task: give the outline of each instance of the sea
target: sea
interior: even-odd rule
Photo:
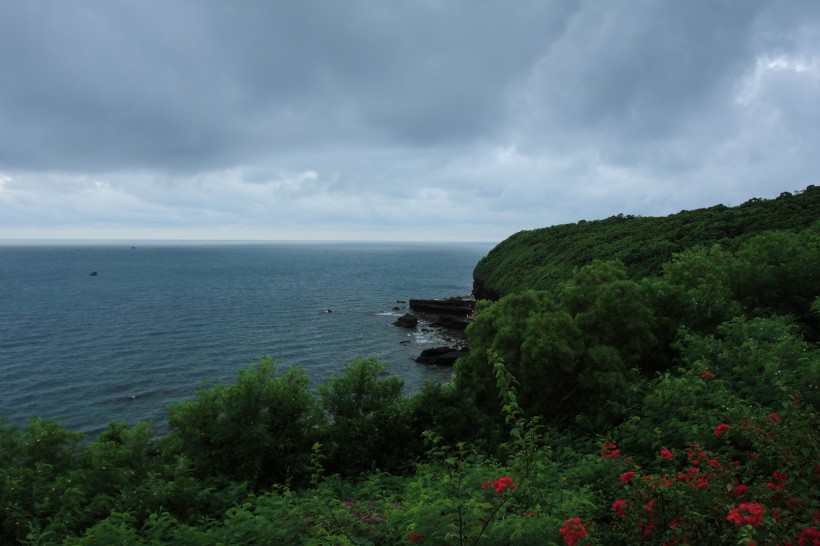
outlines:
[[[427,380],[448,381],[453,370],[414,362],[423,349],[442,344],[434,329],[423,323],[413,331],[391,325],[397,317],[409,311],[406,302],[411,298],[440,298],[470,294],[474,264],[492,248],[493,243],[271,242],[260,243],[214,242],[143,242],[0,243],[0,416],[19,427],[33,417],[54,418],[67,429],[93,436],[113,421],[150,421],[162,429],[168,404],[195,397],[197,391],[210,385],[234,382],[238,371],[264,357],[274,357],[281,369],[297,365],[306,371],[314,386],[341,370],[346,362],[373,356],[385,364],[386,371],[405,380],[405,393],[415,393]]]

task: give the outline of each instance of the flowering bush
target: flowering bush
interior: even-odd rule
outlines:
[[[685,449],[686,457],[681,465],[671,465],[674,458],[671,450],[660,450],[660,466],[648,469],[642,468],[630,457],[622,458],[619,464],[611,467],[616,498],[611,504],[612,519],[606,530],[598,528],[600,535],[611,534],[614,541],[626,544],[774,544],[789,546],[820,543],[816,527],[820,517],[820,501],[817,494],[820,471],[816,463],[817,445],[795,445],[795,441],[808,434],[808,423],[818,424],[816,416],[810,412],[792,412],[789,419],[779,416],[775,420],[769,412],[735,418],[736,427],[723,422],[715,431],[735,430],[730,443],[720,442],[713,451],[695,442]]]
[[[716,426],[713,432],[714,436],[718,438],[721,438],[724,433],[731,428],[728,424],[722,423],[720,423],[720,424]]]
[[[497,493],[501,493],[508,489],[510,490],[514,489],[519,486],[511,480],[513,479],[505,475],[505,477],[499,478],[495,480],[489,480],[483,485],[483,489],[487,490],[492,489]]]
[[[730,509],[726,519],[735,523],[738,527],[742,525],[750,525],[753,527],[757,527],[761,525],[765,512],[765,508],[761,505],[757,503],[742,503],[736,508]]]
[[[618,458],[620,455],[620,451],[617,447],[616,443],[610,440],[606,440],[602,446],[601,453],[601,458],[605,459]]]
[[[559,530],[567,546],[576,546],[580,544],[582,539],[587,535],[587,530],[579,517],[574,517],[564,521],[563,525]]]

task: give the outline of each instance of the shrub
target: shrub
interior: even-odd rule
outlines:
[[[314,399],[309,389],[309,379],[303,371],[291,368],[277,375],[277,367],[271,359],[264,359],[239,372],[237,383],[232,385],[220,385],[198,392],[195,399],[168,406],[170,437],[167,442],[168,449],[189,458],[199,477],[222,475],[233,480],[247,482],[253,491],[272,484],[305,479],[309,459],[309,451],[315,436]]]

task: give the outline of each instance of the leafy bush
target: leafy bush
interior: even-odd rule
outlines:
[[[199,477],[220,475],[236,481],[247,482],[252,491],[294,479],[298,481],[305,478],[309,461],[309,450],[315,437],[316,427],[314,405],[315,401],[309,389],[309,380],[305,372],[291,367],[279,376],[272,359],[265,359],[239,372],[237,384],[219,385],[199,392],[195,399],[170,405],[168,423],[171,434],[166,448],[173,453],[179,453],[190,460]]]
[[[410,402],[402,397],[403,382],[399,377],[386,375],[383,364],[372,359],[358,359],[344,365],[344,369],[319,386],[319,398],[326,422],[322,436],[323,455],[327,458],[327,465],[331,471],[352,474],[369,470],[375,467],[393,470],[405,469],[412,466],[414,457],[419,454],[421,444],[419,432],[415,432],[410,425]]]

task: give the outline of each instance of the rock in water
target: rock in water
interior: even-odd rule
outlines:
[[[393,325],[401,327],[410,328],[415,328],[418,324],[418,318],[411,314],[407,313],[397,319],[393,324]]]
[[[444,299],[411,299],[409,303],[411,309],[417,312],[429,313],[443,315],[462,315],[466,316],[471,314],[475,305],[475,300],[470,296],[464,297],[455,297]]]
[[[458,358],[468,355],[468,351],[452,347],[443,346],[423,350],[419,357],[415,359],[416,362],[421,363],[452,366]]]

